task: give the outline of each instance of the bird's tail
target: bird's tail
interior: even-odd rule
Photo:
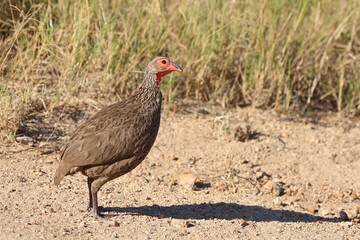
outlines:
[[[54,183],[55,185],[59,185],[63,178],[69,173],[70,169],[68,166],[60,163],[56,171],[54,178]]]
[[[81,169],[81,167],[74,167],[66,164],[60,163],[56,171],[54,178],[54,183],[55,185],[59,185],[63,178],[68,175],[72,175],[80,171]]]

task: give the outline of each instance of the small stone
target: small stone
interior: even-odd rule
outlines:
[[[360,219],[359,218],[355,218],[354,220],[353,218],[353,222],[357,224],[359,224],[360,223]]]
[[[264,176],[264,172],[259,171],[257,172],[256,172],[255,176],[256,174],[256,178],[262,178]]]
[[[198,178],[197,175],[189,173],[184,173],[179,175],[179,179],[178,183],[183,186],[190,186],[190,187],[194,186],[195,183]]]
[[[352,190],[350,191],[350,195],[353,199],[357,199],[359,195],[357,191],[356,190]]]
[[[326,207],[321,207],[319,211],[319,214],[322,216],[326,216],[330,214],[331,213],[331,209],[330,209]]]
[[[269,180],[265,185],[264,183],[263,188],[268,190],[272,190],[273,188],[272,184],[272,180]]]
[[[222,191],[226,191],[226,186],[223,184],[222,184],[217,187],[218,189],[218,190]]]
[[[355,223],[351,222],[341,222],[340,225],[345,227],[349,227],[353,225]]]
[[[314,214],[316,210],[315,208],[316,207],[310,206],[306,208],[306,211],[312,214]]]
[[[336,194],[340,199],[344,197],[344,194],[343,193],[340,193]]]
[[[279,196],[283,195],[284,191],[283,187],[277,182],[273,181],[272,182],[272,193],[277,196]]]
[[[87,223],[83,221],[81,223],[80,221],[79,227],[87,227]]]
[[[62,228],[62,234],[65,235],[69,233],[70,231],[70,230],[66,228]]]
[[[239,178],[236,176],[234,176],[232,182],[232,183],[237,184],[239,183]]]
[[[195,222],[194,221],[186,220],[187,221],[183,221],[183,227],[188,228],[195,226]]]
[[[283,203],[281,198],[279,197],[278,197],[274,199],[273,202],[276,206],[277,205],[281,206]]]
[[[240,219],[240,225],[243,227],[245,227],[249,225],[250,224],[246,221],[242,219]]]
[[[349,219],[349,218],[346,212],[342,210],[340,210],[339,213],[339,219],[342,221],[348,221]]]
[[[10,187],[8,188],[8,192],[15,192],[16,190],[14,188]]]
[[[176,186],[178,183],[179,182],[175,179],[174,179],[170,181],[170,186]]]
[[[130,204],[126,202],[124,202],[120,204],[120,207],[125,208],[131,207],[130,206]]]
[[[36,221],[34,219],[30,219],[28,223],[28,225],[36,225]]]
[[[179,158],[174,155],[169,155],[169,159],[174,160],[172,161],[177,161]]]
[[[104,226],[109,227],[119,227],[120,225],[120,223],[115,220],[108,222],[104,222]]]
[[[183,222],[182,224],[183,221],[179,219],[171,219],[171,221],[169,223],[173,226],[180,228],[184,227],[183,226]]]
[[[297,202],[301,200],[301,197],[299,196],[290,196],[289,199],[289,201],[293,202]]]
[[[274,179],[281,179],[282,178],[281,175],[277,174],[273,174],[271,177]]]
[[[35,142],[33,138],[26,136],[19,136],[21,137],[16,137],[16,141],[21,143],[24,144],[31,144]]]

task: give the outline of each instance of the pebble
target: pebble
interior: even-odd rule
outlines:
[[[86,222],[82,221],[81,223],[80,221],[79,227],[83,228],[81,227],[87,227],[88,226]]]
[[[195,222],[193,221],[187,220],[183,222],[183,225],[186,229],[187,228],[195,226]]]
[[[221,191],[226,191],[226,186],[224,184],[221,184],[216,188]]]
[[[179,158],[174,155],[169,155],[169,159],[174,160],[172,161],[177,161]]]
[[[319,211],[319,213],[321,216],[325,216],[330,214],[331,213],[331,209],[330,209],[326,207],[321,207]]]
[[[179,228],[189,228],[195,226],[195,222],[190,220],[187,220],[183,221],[185,220],[175,219],[171,219],[171,225]]]
[[[195,183],[198,178],[197,175],[190,173],[183,173],[179,175],[179,179],[178,183],[183,186],[190,186],[190,187],[194,186]]]
[[[282,178],[281,175],[276,173],[277,174],[272,174],[272,178],[275,179],[281,179]]]
[[[24,144],[31,144],[35,142],[33,138],[26,136],[19,136],[21,137],[16,137],[16,141],[21,143]]]
[[[28,225],[35,225],[36,223],[37,222],[33,219],[30,219],[28,223]]]
[[[171,223],[171,225],[179,228],[182,227],[182,220],[176,219],[171,219],[170,225]]]
[[[301,197],[297,195],[298,196],[290,196],[289,199],[290,202],[297,202],[301,200]]]
[[[120,205],[121,208],[127,208],[131,206],[131,204],[127,202],[122,202]]]
[[[312,214],[314,214],[316,210],[315,208],[316,207],[310,206],[306,208],[306,211]]]
[[[245,227],[249,225],[250,224],[246,221],[242,219],[240,219],[240,223],[242,227]]]
[[[277,196],[281,196],[283,194],[284,190],[281,185],[277,182],[273,181],[272,184],[272,193]]]
[[[353,222],[341,222],[340,224],[341,226],[345,226],[349,227],[353,225]]]
[[[65,213],[66,217],[70,217],[74,215],[73,214],[69,212],[67,212]]]
[[[120,223],[115,220],[111,221],[106,221],[102,224],[106,227],[119,227],[120,225]]]
[[[256,172],[255,176],[256,174],[256,178],[262,178],[264,176],[264,172],[260,171]]]
[[[353,199],[357,199],[359,195],[357,191],[356,190],[352,190],[350,191],[350,195]]]
[[[264,188],[268,190],[272,190],[273,189],[272,184],[272,180],[270,180],[265,184],[263,185],[263,189]]]
[[[273,202],[276,206],[277,205],[281,206],[283,203],[281,198],[279,197],[278,197],[274,199]]]

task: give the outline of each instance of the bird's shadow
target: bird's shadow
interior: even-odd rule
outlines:
[[[140,215],[164,218],[183,219],[185,220],[190,219],[219,219],[230,220],[241,219],[260,222],[270,222],[274,221],[285,222],[314,222],[318,221],[329,222],[339,222],[338,218],[328,218],[316,216],[310,214],[288,210],[279,210],[269,209],[261,206],[241,205],[234,203],[227,203],[222,202],[211,204],[206,203],[196,204],[189,204],[165,206],[154,205],[150,206],[130,207],[126,207],[122,208],[118,207],[107,207],[102,209],[102,213],[108,213],[104,216],[113,216],[122,213],[134,215]]]

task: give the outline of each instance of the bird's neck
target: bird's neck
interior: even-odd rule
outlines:
[[[138,100],[144,103],[144,104],[151,103],[149,104],[161,105],[161,101],[162,95],[160,90],[160,86],[157,83],[157,75],[154,73],[150,72],[146,72],[143,82],[141,86],[138,90],[136,95],[137,95]]]
[[[149,89],[158,90],[160,89],[159,83],[160,85],[161,79],[161,77],[159,81],[158,77],[159,78],[156,73],[151,72],[153,71],[146,70],[143,82],[141,88],[145,89],[145,88]]]

